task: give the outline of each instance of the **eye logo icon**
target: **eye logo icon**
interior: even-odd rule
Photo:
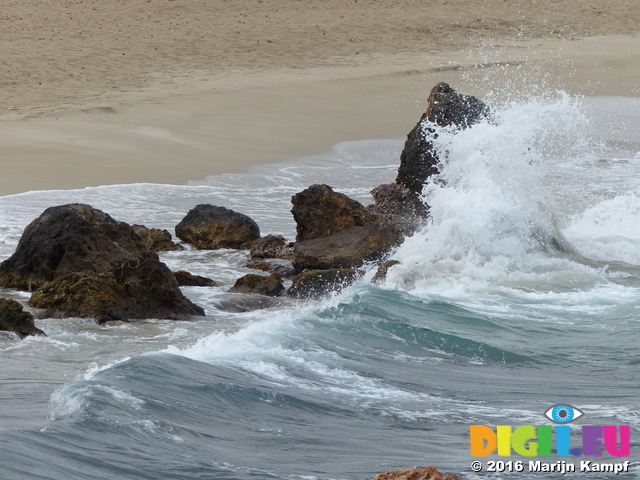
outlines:
[[[552,421],[559,424],[564,424],[569,423],[581,417],[584,413],[580,410],[578,408],[567,405],[558,404],[551,407],[543,414]]]

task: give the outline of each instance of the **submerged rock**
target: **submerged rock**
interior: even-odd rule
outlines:
[[[464,480],[463,478],[455,474],[444,475],[433,466],[429,466],[425,468],[412,467],[414,468],[404,470],[400,470],[379,474],[374,477],[374,480]]]
[[[192,245],[198,249],[221,249],[225,248],[236,249],[250,248],[255,241],[260,238],[259,225],[248,216],[223,207],[206,204],[200,204],[191,210],[175,228],[176,234],[180,239]]]
[[[217,302],[216,308],[221,311],[236,313],[241,313],[274,307],[281,304],[281,299],[260,295],[236,295],[234,296],[229,296]]]
[[[175,251],[184,250],[184,247],[178,244],[174,243],[170,232],[166,230],[154,228],[149,228],[143,225],[132,225],[132,227],[137,234],[141,237],[148,249],[155,252],[166,251]]]
[[[281,277],[277,275],[271,275],[267,276],[254,274],[247,274],[237,280],[233,286],[229,291],[233,293],[238,293],[257,294],[274,297],[283,295],[285,291]]]
[[[49,208],[26,228],[13,255],[0,265],[0,286],[36,291],[28,302],[32,306],[45,309],[48,315],[54,317],[78,316],[95,318],[99,321],[153,318],[183,318],[193,315],[204,315],[204,311],[184,297],[173,274],[165,264],[159,261],[156,253],[148,249],[141,238],[130,225],[115,220],[105,213],[85,204],[71,204]]]
[[[446,83],[440,83],[432,89],[429,97],[427,109],[417,124],[408,135],[401,157],[401,162],[396,180],[397,183],[406,187],[415,195],[419,195],[422,191],[423,185],[430,176],[437,173],[440,161],[433,145],[432,140],[435,133],[432,127],[433,124],[443,127],[454,126],[465,128],[479,122],[491,114],[488,106],[473,96],[459,94]]]
[[[295,298],[317,298],[332,292],[337,292],[345,288],[355,281],[362,272],[350,268],[348,269],[305,270],[295,277],[291,286],[287,292],[288,295]]]
[[[23,306],[16,300],[4,299],[0,299],[0,330],[5,331],[14,332],[21,338],[32,335],[46,335],[43,331],[35,327],[34,320],[32,314],[23,310]]]

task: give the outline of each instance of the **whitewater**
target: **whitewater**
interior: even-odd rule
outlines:
[[[560,91],[512,100],[497,95],[486,98],[493,111],[491,118],[466,130],[438,129],[435,145],[442,159],[441,171],[422,191],[431,213],[429,221],[389,255],[400,263],[390,268],[384,282],[373,283],[374,265],[351,287],[317,301],[283,299],[265,308],[246,310],[246,296],[226,292],[237,278],[247,273],[248,251],[184,251],[161,253],[161,259],[171,267],[214,278],[220,287],[183,287],[184,294],[206,310],[206,318],[183,322],[158,320],[98,325],[90,319],[37,319],[35,324],[49,335],[20,340],[9,334],[0,335],[0,473],[6,479],[210,479],[365,480],[380,472],[426,464],[470,478],[565,478],[556,472],[472,472],[469,445],[469,425],[550,425],[543,412],[556,403],[575,406],[585,414],[572,425],[630,425],[631,454],[628,474],[598,473],[587,478],[640,478],[637,456],[640,421],[640,346],[640,130],[640,99],[613,97],[574,97]],[[12,255],[24,227],[48,207],[73,202],[87,203],[108,213],[117,220],[171,230],[198,203],[221,205],[253,217],[265,234],[296,235],[289,198],[312,184],[325,183],[365,204],[371,203],[370,189],[395,179],[404,139],[343,142],[331,152],[291,163],[256,167],[250,173],[216,176],[182,186],[141,184],[27,193],[0,198],[0,261]],[[0,296],[26,302],[29,294],[5,289]],[[581,463],[579,458],[552,456],[537,460]],[[508,458],[495,455],[478,460],[523,460],[515,454]]]

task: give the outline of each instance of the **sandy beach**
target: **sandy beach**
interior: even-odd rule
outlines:
[[[34,190],[145,182],[180,184],[218,173],[247,171],[252,165],[287,161],[327,151],[339,141],[404,137],[421,113],[430,87],[445,80],[458,90],[481,96],[503,91],[539,93],[562,89],[573,94],[640,96],[640,4],[634,0],[612,0],[601,5],[579,0],[521,2],[517,0],[448,1],[392,0],[252,0],[6,0],[0,12],[1,65],[0,74],[0,196]]]

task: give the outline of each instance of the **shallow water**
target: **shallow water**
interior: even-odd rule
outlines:
[[[625,477],[640,477],[635,455],[638,447],[640,351],[636,343],[640,330],[640,135],[637,130],[640,100],[609,97],[575,98],[555,93],[498,106],[493,120],[462,132],[439,131],[438,145],[446,158],[440,179],[424,189],[433,220],[391,254],[402,263],[390,270],[385,284],[371,285],[372,272],[337,296],[314,302],[283,301],[269,308],[243,313],[225,312],[220,303],[242,298],[226,290],[246,269],[247,252],[186,250],[161,255],[168,266],[213,278],[222,285],[214,288],[185,287],[184,292],[206,310],[206,318],[188,322],[156,320],[100,326],[87,319],[37,319],[36,324],[50,336],[19,341],[8,335],[0,337],[0,442],[2,471],[11,479],[195,479],[366,479],[381,471],[429,464],[473,478],[539,478],[539,473],[476,474],[470,471],[469,425],[545,425],[544,411],[558,402],[575,406],[585,413],[574,425],[631,425],[632,469]],[[367,204],[371,188],[394,180],[403,143],[402,139],[343,143],[327,154],[288,164],[257,167],[248,175],[221,175],[183,186],[142,184],[28,193],[0,198],[0,260],[12,254],[23,228],[49,206],[73,202],[88,203],[120,220],[170,230],[198,203],[220,204],[254,217],[263,232],[295,237],[289,197],[314,183],[325,183]],[[26,300],[28,294],[2,290],[1,295]],[[565,460],[555,455],[545,461]]]

